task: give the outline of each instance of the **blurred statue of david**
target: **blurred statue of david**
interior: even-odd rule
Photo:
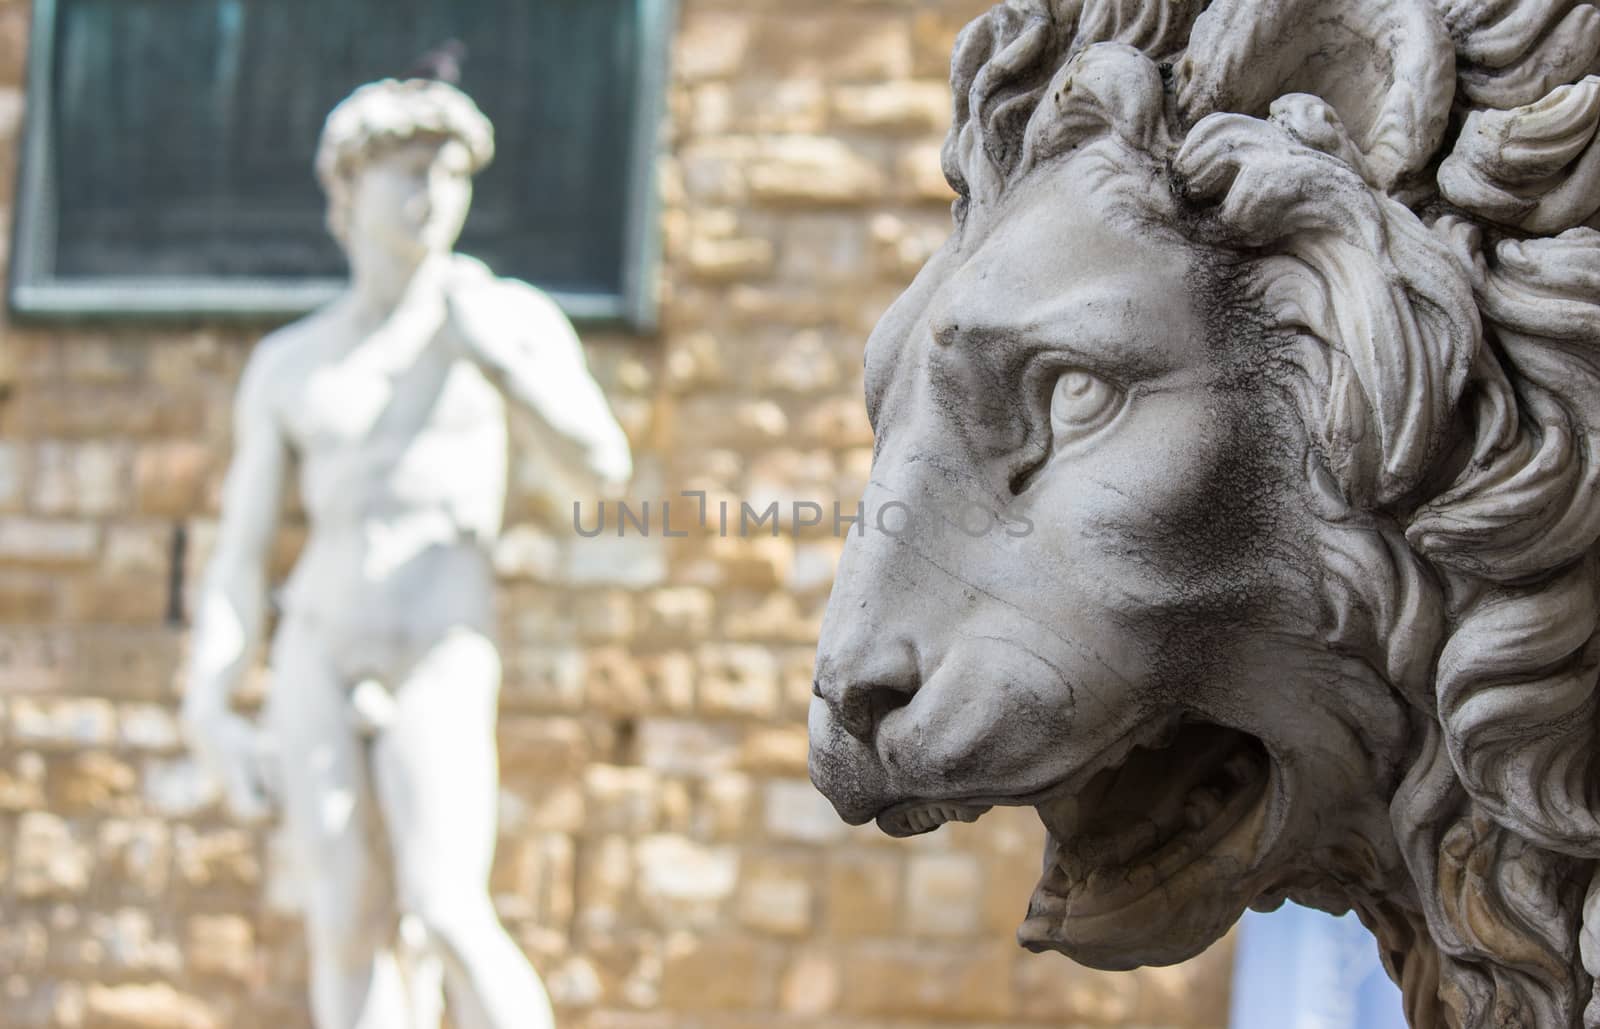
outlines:
[[[607,494],[628,480],[632,465],[627,440],[588,370],[578,338],[562,312],[542,292],[452,252],[472,199],[472,178],[493,156],[492,127],[468,96],[442,81],[415,79],[364,85],[329,114],[315,164],[328,200],[328,225],[350,258],[349,289],[325,308],[268,336],[252,355],[239,386],[219,534],[198,603],[184,709],[188,738],[221,779],[235,816],[259,820],[278,807],[303,871],[315,1021],[319,1029],[437,1028],[445,994],[454,1023],[466,1029],[529,1029],[553,1024],[545,989],[491,907],[488,880],[496,838],[498,773],[494,734],[500,681],[490,549],[499,532],[507,478],[507,400],[534,414],[552,459]],[[268,592],[268,560],[289,476],[296,474],[311,532],[282,594],[281,617],[270,648],[271,686],[259,720],[246,720],[229,705],[257,646]]]

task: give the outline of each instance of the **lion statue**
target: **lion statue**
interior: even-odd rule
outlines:
[[[1600,9],[1559,0],[1009,0],[968,26],[952,56],[955,115],[942,163],[956,194],[953,235],[879,322],[867,345],[864,383],[877,443],[862,523],[851,532],[822,630],[810,727],[812,778],[845,820],[908,836],[1003,805],[1034,806],[1049,833],[1042,873],[1018,938],[1102,969],[1183,961],[1218,939],[1247,907],[1270,909],[1288,898],[1332,912],[1354,910],[1375,933],[1414,1027],[1600,1027],[1600,740],[1600,494],[1600,75]],[[932,531],[964,508],[962,531]],[[972,532],[976,504],[995,531]]]

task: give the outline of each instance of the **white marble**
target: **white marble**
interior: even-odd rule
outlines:
[[[813,780],[846,820],[906,836],[1004,804],[1034,806],[1050,834],[1044,869],[1019,937],[1104,969],[1184,960],[1219,938],[1246,908],[1293,900],[1335,912],[1354,909],[1376,933],[1415,1027],[1600,1027],[1600,889],[1592,888],[1600,846],[1596,676],[1600,666],[1600,155],[1600,12],[1594,5],[1495,0],[1011,0],[971,24],[954,47],[955,117],[942,162],[958,198],[953,235],[876,327],[866,349],[866,395],[878,442],[866,507],[902,503],[918,514],[911,532],[849,537],[823,628],[811,718]],[[995,532],[935,531],[937,514],[977,503],[992,511]]]
[[[471,202],[471,177],[493,153],[490,126],[469,99],[444,83],[418,80],[365,85],[328,116],[317,168],[329,198],[329,225],[350,256],[350,288],[331,305],[270,335],[253,353],[239,388],[219,535],[198,603],[183,716],[194,747],[225,784],[228,803],[238,818],[261,819],[279,811],[303,878],[318,1029],[437,1027],[442,978],[455,1023],[467,1029],[525,1029],[553,1023],[543,986],[495,915],[486,886],[496,838],[497,774],[494,731],[499,684],[491,552],[500,531],[507,476],[506,401],[532,412],[553,460],[603,493],[617,489],[632,472],[628,443],[586,366],[580,342],[562,312],[541,292],[451,252]],[[267,568],[290,475],[297,475],[310,535],[281,597],[281,614],[270,654],[271,686],[258,724],[235,714],[229,702],[255,654],[268,595]]]

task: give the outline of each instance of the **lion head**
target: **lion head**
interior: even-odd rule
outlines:
[[[1043,872],[1019,938],[1105,969],[1182,960],[1219,938],[1245,908],[1295,900],[1333,911],[1355,910],[1375,931],[1415,1026],[1600,1026],[1600,1003],[1586,1011],[1600,967],[1600,788],[1595,767],[1600,655],[1600,230],[1600,61],[1600,11],[1587,4],[1465,0],[1010,0],[967,27],[952,58],[956,106],[943,166],[958,195],[953,235],[881,321],[866,346],[866,394],[877,442],[865,509],[900,508],[902,527],[849,539],[823,628],[811,720],[813,779],[845,819],[906,836],[1004,804],[1035,806],[1049,834]],[[950,512],[977,507],[996,531],[935,531]]]

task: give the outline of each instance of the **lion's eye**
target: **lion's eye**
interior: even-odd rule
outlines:
[[[1121,406],[1122,392],[1110,383],[1082,370],[1073,369],[1062,372],[1056,380],[1052,396],[1050,413],[1053,441],[1057,447],[1072,443],[1089,435],[1109,422]]]

